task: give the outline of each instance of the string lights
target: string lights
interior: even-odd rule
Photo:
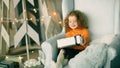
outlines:
[[[22,22],[25,20],[22,18],[16,18],[12,19],[12,18],[1,17],[0,19],[0,23],[5,22],[13,22],[13,25],[15,23]],[[37,13],[38,11],[38,9],[36,8],[31,8],[33,9],[28,9],[34,11],[34,13]],[[31,20],[32,21],[34,19],[32,18],[27,19],[29,18],[24,19],[28,21]],[[24,8],[23,13],[27,11],[25,10]],[[41,21],[38,19],[36,19],[36,21]]]
[[[15,22],[13,23],[23,22],[24,20],[25,19],[20,18],[22,19],[13,18],[15,19],[7,18],[2,18],[1,17],[0,22]],[[34,19],[32,18],[28,18],[30,19],[26,18],[25,20],[28,21],[32,21]],[[36,19],[36,21],[39,21],[39,19]]]

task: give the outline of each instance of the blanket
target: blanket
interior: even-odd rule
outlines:
[[[106,62],[107,58],[107,52],[108,48],[107,44],[102,43],[98,43],[96,44],[92,44],[89,46],[83,51],[78,54],[68,62],[68,65],[64,68],[102,68]]]

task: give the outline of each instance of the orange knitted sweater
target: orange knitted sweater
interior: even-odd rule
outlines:
[[[77,35],[81,35],[85,40],[85,44],[81,46],[82,45],[78,46],[74,46],[70,47],[67,48],[79,50],[83,50],[88,46],[89,38],[89,32],[87,28],[76,28],[76,29],[68,31],[67,33],[66,31],[66,37],[72,37]]]

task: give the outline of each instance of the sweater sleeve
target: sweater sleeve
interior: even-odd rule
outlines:
[[[83,29],[81,34],[80,35],[84,38],[85,42],[84,45],[76,46],[74,46],[70,47],[70,48],[78,50],[84,50],[89,44],[89,31],[87,29]]]
[[[82,32],[84,32],[83,35],[82,35],[85,41],[85,44],[83,45],[84,49],[89,45],[89,41],[90,35],[88,30],[86,29]]]

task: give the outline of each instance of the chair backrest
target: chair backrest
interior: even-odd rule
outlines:
[[[88,28],[90,31],[91,36],[91,40],[101,37],[105,35],[112,34],[116,34],[120,33],[120,23],[119,19],[120,17],[120,13],[119,8],[120,10],[119,4],[120,6],[120,1],[118,0],[63,0],[62,7],[63,15],[63,19],[64,19],[67,13],[72,10],[79,10],[81,11],[87,16],[88,20]]]

